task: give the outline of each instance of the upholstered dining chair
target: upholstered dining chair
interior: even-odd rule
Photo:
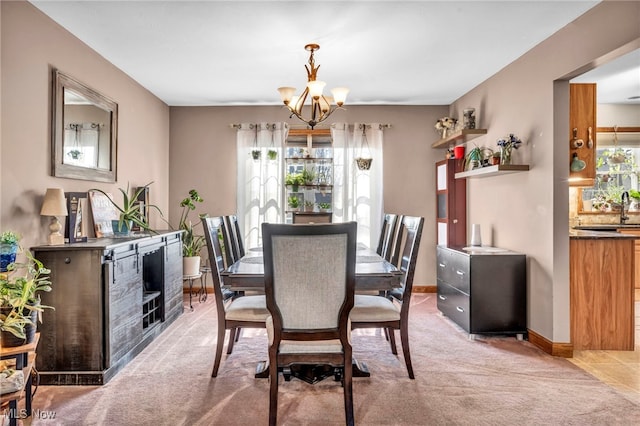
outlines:
[[[386,296],[356,295],[354,306],[350,315],[352,329],[363,328],[385,328],[391,347],[392,353],[397,354],[394,330],[399,330],[406,367],[410,378],[415,379],[410,355],[408,329],[410,303],[418,251],[424,222],[424,218],[420,217],[404,216],[400,225],[399,241],[402,245],[400,267],[403,275],[401,288],[389,291]]]
[[[238,220],[236,215],[228,215],[221,217],[223,218],[222,231],[223,239],[225,247],[225,258],[227,265],[233,264],[245,255],[245,252],[242,234],[240,230]]]
[[[267,320],[270,389],[269,424],[275,426],[277,418],[279,370],[297,364],[329,365],[342,370],[341,378],[343,387],[346,424],[354,425],[352,378],[352,350],[350,339],[349,313],[354,303],[357,223],[353,222],[329,224],[262,224],[265,288],[267,307],[271,315]]]
[[[264,295],[239,296],[234,292],[223,288],[223,279],[220,274],[224,267],[223,255],[218,236],[221,231],[223,217],[206,217],[202,220],[209,257],[209,265],[211,270],[217,313],[217,339],[215,357],[212,373],[212,377],[216,377],[221,360],[226,330],[230,330],[227,348],[227,355],[232,352],[236,334],[240,328],[265,328],[266,319],[269,315]]]

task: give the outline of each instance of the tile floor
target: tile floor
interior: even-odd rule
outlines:
[[[623,394],[629,399],[640,404],[640,289],[635,289],[635,351],[574,351],[574,357],[569,360],[579,367],[588,372],[603,382],[613,387]]]

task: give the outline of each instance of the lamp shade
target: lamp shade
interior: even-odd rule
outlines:
[[[41,216],[67,216],[68,214],[63,190],[59,188],[48,188],[45,193],[44,200],[41,210]]]

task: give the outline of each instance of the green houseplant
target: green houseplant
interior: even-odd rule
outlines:
[[[45,308],[54,308],[40,304],[40,292],[51,292],[51,283],[49,279],[50,270],[48,269],[28,251],[25,251],[27,259],[24,263],[12,263],[6,273],[0,274],[0,328],[3,346],[18,346],[33,339],[38,316]]]
[[[288,198],[288,204],[289,208],[293,211],[297,211],[299,207],[300,202],[298,197],[295,195],[290,195]]]
[[[128,183],[126,189],[118,188],[122,195],[122,203],[118,205],[105,191],[98,189],[91,189],[91,191],[96,191],[105,195],[119,212],[119,219],[113,223],[114,231],[126,235],[129,233],[132,224],[139,226],[141,230],[153,232],[148,223],[140,204],[138,200],[139,196],[154,182],[151,182],[141,187],[137,188],[135,192],[130,196],[130,188]],[[162,211],[155,205],[150,204],[143,206],[147,209],[154,208],[162,215]]]
[[[182,239],[183,271],[184,275],[196,275],[199,273],[201,260],[200,253],[206,244],[206,241],[203,235],[197,235],[194,229],[195,225],[190,221],[189,216],[190,212],[196,210],[196,203],[202,203],[204,200],[195,189],[191,189],[186,197],[180,203],[182,210],[178,226],[180,230],[183,230]],[[207,214],[199,214],[199,220]]]
[[[305,183],[304,180],[303,175],[300,173],[288,173],[285,177],[285,185],[291,186],[293,192],[298,192],[299,188],[299,185],[303,185]]]

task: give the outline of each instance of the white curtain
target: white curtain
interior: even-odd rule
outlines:
[[[262,246],[261,231],[261,222],[284,223],[284,211],[282,203],[284,190],[283,179],[283,146],[288,134],[288,123],[279,123],[243,123],[238,126],[237,139],[237,214],[239,225],[244,237],[244,245],[248,248]],[[276,159],[270,159],[269,151],[276,151]],[[259,158],[254,159],[254,150],[258,153]]]
[[[383,126],[378,123],[365,124],[356,122],[353,126],[343,123],[336,123],[331,126],[334,151],[333,222],[344,222],[354,220],[358,222],[358,242],[375,249],[379,235],[383,213]],[[369,157],[373,159],[369,170],[359,170],[354,160],[358,157]]]

